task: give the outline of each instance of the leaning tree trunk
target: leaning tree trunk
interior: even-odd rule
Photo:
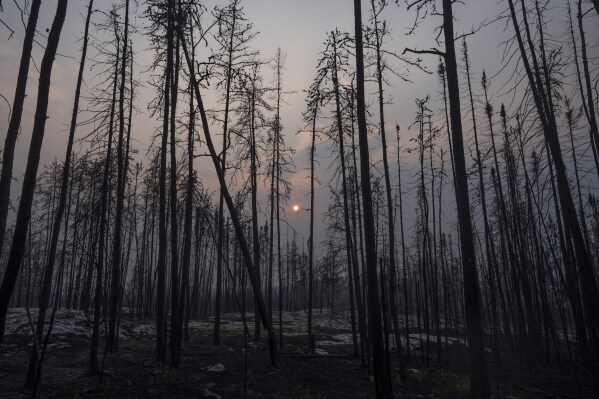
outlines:
[[[79,68],[76,86],[74,103],[65,158],[62,175],[61,189],[59,197],[59,203],[55,215],[51,241],[40,294],[38,316],[36,332],[38,342],[42,342],[46,311],[49,305],[58,239],[61,227],[62,217],[64,213],[67,198],[68,184],[70,173],[72,150],[78,115],[80,95],[87,50],[89,27],[94,0],[90,0],[88,6],[81,58]],[[31,353],[28,371],[25,386],[30,389],[33,388],[36,378],[37,364],[39,360],[39,355],[38,351],[34,349]]]
[[[584,94],[581,90],[581,95],[583,98],[583,103],[589,126],[591,140],[594,144],[595,156],[597,159],[597,152],[599,149],[599,129],[596,117],[595,101],[593,95],[593,88],[589,66],[587,51],[586,37],[583,23],[582,0],[578,0],[578,11],[577,15],[579,32],[581,43],[581,56],[583,67],[583,73],[586,92],[586,100]],[[599,175],[599,168],[596,173]]]
[[[52,69],[58,46],[61,32],[65,18],[68,0],[58,0],[57,9],[48,38],[48,41],[41,64],[35,116],[26,169],[23,181],[23,186],[12,243],[3,280],[0,289],[0,346],[4,336],[6,316],[10,300],[15,287],[25,250],[33,200],[41,151],[46,125]]]
[[[589,336],[593,340],[591,353],[582,353],[584,366],[594,369],[597,367],[596,363],[599,358],[599,343],[597,339],[599,332],[599,314],[595,306],[599,301],[599,293],[589,252],[584,243],[584,238],[569,185],[565,164],[563,159],[551,96],[551,92],[543,87],[551,88],[545,60],[543,58],[543,75],[545,75],[545,86],[541,77],[541,68],[535,52],[528,23],[527,12],[523,5],[522,14],[528,47],[534,50],[527,53],[513,0],[509,0],[510,13],[520,52],[544,135],[547,144],[551,153],[556,174],[557,188],[566,238],[572,246],[574,251],[576,268],[580,282],[583,305],[588,321]]]
[[[274,332],[261,291],[259,281],[256,276],[251,254],[249,248],[237,210],[228,189],[221,167],[210,133],[209,123],[202,99],[199,84],[193,72],[194,68],[185,40],[181,40],[181,45],[183,50],[193,86],[201,117],[205,140],[216,171],[220,186],[231,217],[239,244],[254,293],[256,300],[256,306],[262,322],[268,333],[271,364],[276,364],[277,350],[276,338]],[[178,34],[182,35],[181,29]]]
[[[15,93],[12,110],[3,150],[3,155],[2,168],[0,178],[0,257],[4,246],[4,236],[10,199],[10,193],[15,146],[18,137],[26,91],[27,80],[31,54],[40,7],[42,0],[33,0],[31,5],[23,46]]]

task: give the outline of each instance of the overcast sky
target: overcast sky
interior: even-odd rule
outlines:
[[[243,5],[248,19],[259,34],[252,44],[266,60],[272,58],[279,46],[288,56],[284,83],[287,90],[296,92],[287,96],[283,111],[285,141],[297,150],[295,161],[297,171],[290,179],[295,186],[288,213],[290,224],[307,238],[308,215],[304,212],[293,216],[291,205],[297,204],[303,207],[309,206],[308,183],[306,177],[308,133],[299,133],[303,126],[301,115],[304,108],[305,91],[314,76],[318,52],[322,50],[327,32],[337,27],[343,31],[353,32],[353,1],[347,0],[244,0]],[[51,99],[42,156],[41,166],[54,158],[63,159],[79,57],[87,0],[71,0],[59,48],[60,57],[56,59],[52,76]],[[394,101],[385,108],[389,131],[394,136],[396,122],[402,127],[402,133],[410,137],[415,133],[409,130],[416,109],[415,100],[430,94],[433,100],[438,100],[439,87],[436,76],[413,70],[407,76],[413,83],[392,79],[386,94]],[[11,38],[9,29],[0,24],[0,93],[12,103],[24,32],[19,13],[13,1],[4,1],[0,19],[15,31]],[[400,53],[406,46],[421,49],[444,45],[435,43],[435,28],[442,20],[435,15],[422,22],[413,36],[404,35],[413,24],[415,15],[402,6],[389,5],[383,16],[392,28],[394,38],[386,44],[388,50]],[[484,67],[490,76],[500,71],[503,52],[502,42],[511,36],[512,29],[504,30],[504,22],[499,21],[481,29],[469,42],[475,90],[480,91],[480,73]],[[456,33],[462,33],[496,18],[506,8],[506,4],[497,0],[477,0],[455,5]],[[33,64],[30,71],[21,135],[17,145],[14,176],[20,180],[24,171],[34,111],[38,74]],[[134,36],[134,48],[138,55],[136,68],[142,80],[152,55],[143,36],[146,23],[141,15],[145,7],[142,1],[132,22],[141,28]],[[135,116],[132,135],[141,157],[145,155],[152,134],[161,122],[151,118],[142,111]],[[321,185],[318,189],[316,211],[318,215],[326,210],[329,194],[326,168],[330,166],[329,145],[319,147]],[[38,32],[45,33],[50,26],[55,9],[55,1],[43,1]],[[200,161],[197,167],[206,186],[215,187],[214,171],[211,164]],[[4,101],[0,99],[0,141],[4,143],[8,121],[9,109]],[[151,98],[150,88],[141,90],[137,105],[140,110],[145,110]],[[561,5],[557,11],[551,11],[558,17],[550,23],[558,29],[563,29],[566,13]],[[37,43],[34,47],[33,58],[38,66],[44,50]],[[95,9],[107,10],[112,2],[108,0],[95,0]],[[323,238],[322,218],[318,217],[316,242]],[[434,56],[422,56],[433,71],[438,61]],[[413,171],[406,165],[404,182],[412,182]],[[365,19],[369,16],[370,1],[363,0],[363,15]],[[13,183],[12,196],[14,202],[20,193],[20,185]],[[372,139],[373,157],[380,155],[377,151],[378,141]],[[216,4],[226,3],[212,0],[203,3],[210,9]],[[272,72],[264,67],[265,82],[270,81]],[[452,213],[453,202],[448,195],[446,209]],[[88,67],[86,73],[87,85],[91,84],[92,73]],[[593,42],[597,40],[597,29],[590,28]],[[377,89],[370,83],[366,91],[372,95]],[[414,215],[413,206],[408,204],[408,215]],[[432,101],[431,106],[438,109],[442,104]],[[45,38],[37,36],[40,43],[45,44]],[[15,0],[21,5],[24,0]],[[495,102],[504,100],[496,97]]]

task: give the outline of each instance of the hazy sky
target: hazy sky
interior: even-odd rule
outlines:
[[[316,61],[328,31],[337,27],[343,31],[353,32],[353,1],[346,0],[244,0],[243,5],[248,19],[259,33],[253,44],[267,60],[273,57],[278,46],[288,55],[284,85],[296,93],[287,96],[283,111],[285,142],[297,149],[295,160],[297,172],[290,178],[294,185],[291,204],[308,205],[306,170],[309,133],[299,133],[303,126],[301,115],[304,108],[305,92],[315,74]],[[52,76],[51,99],[43,148],[41,166],[54,158],[63,159],[79,57],[85,10],[88,2],[83,0],[71,0],[59,48],[60,57],[56,59]],[[436,76],[413,70],[408,76],[414,83],[407,83],[394,78],[386,93],[394,102],[385,108],[389,132],[395,137],[395,124],[400,123],[404,135],[412,136],[414,132],[409,131],[416,110],[415,99],[431,94],[432,99],[437,99],[439,87]],[[18,11],[12,1],[4,1],[0,19],[15,31],[11,39],[8,29],[0,24],[0,93],[12,103],[24,31]],[[511,35],[511,29],[504,33],[504,22],[497,22],[480,30],[469,42],[475,90],[480,91],[480,75],[483,66],[491,76],[500,70],[503,51],[501,43]],[[424,48],[443,45],[434,42],[434,28],[441,23],[440,17],[433,16],[422,22],[415,35],[409,36],[404,35],[412,25],[415,15],[402,6],[389,5],[384,15],[393,31],[393,39],[386,44],[386,48],[400,53],[406,46]],[[455,4],[456,33],[465,32],[485,21],[492,21],[507,5],[496,0],[478,0]],[[30,71],[21,135],[17,145],[14,175],[19,181],[23,174],[33,119],[38,75],[33,64]],[[141,28],[134,36],[134,48],[138,55],[136,68],[142,83],[148,75],[143,73],[151,61],[152,55],[143,36],[144,28],[147,23],[142,17],[144,6],[142,1],[133,22]],[[145,155],[151,135],[161,122],[149,118],[147,113],[140,112],[135,117],[132,135],[141,158]],[[55,8],[55,1],[43,1],[38,31],[44,33],[50,27]],[[327,172],[319,172],[323,185],[318,188],[316,213],[325,212],[329,196]],[[289,211],[290,224],[307,238],[308,216],[306,212],[294,215]],[[198,161],[198,169],[206,185],[215,187],[214,171],[211,164]],[[8,105],[0,98],[0,141],[4,143],[8,120]],[[330,166],[329,145],[319,147],[320,166],[323,171]],[[145,110],[152,94],[149,87],[141,90],[137,105],[140,110]],[[112,2],[108,0],[95,0],[95,9],[107,10]],[[34,45],[34,62],[39,65],[43,51],[40,45]],[[560,18],[551,23],[562,29],[565,13],[562,7],[559,11]],[[433,56],[422,56],[433,71],[438,60]],[[322,218],[317,217],[317,243],[323,234]],[[365,21],[369,15],[370,1],[363,0],[363,14]],[[380,145],[374,138],[371,143],[374,159],[381,155],[376,148]],[[84,90],[88,90],[93,73],[88,66]],[[12,195],[13,201],[20,195],[20,185],[13,183]],[[411,182],[413,174],[407,164],[404,181]],[[209,9],[225,1],[211,1],[203,2]],[[272,71],[264,67],[265,82],[270,82]],[[449,212],[453,207],[452,197],[448,195],[446,208]],[[372,95],[377,89],[370,83],[366,91]],[[430,105],[437,109],[442,105],[433,101]],[[37,36],[40,43],[45,44],[45,38]],[[24,0],[15,0],[21,5]]]

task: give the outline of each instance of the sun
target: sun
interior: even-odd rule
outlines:
[[[293,211],[298,212],[300,209],[299,205],[294,205],[293,207]]]

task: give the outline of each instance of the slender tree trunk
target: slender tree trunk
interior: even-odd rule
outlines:
[[[479,187],[481,198],[481,205],[483,213],[483,217],[485,244],[485,249],[489,279],[489,288],[491,300],[491,320],[493,335],[493,355],[495,366],[499,372],[500,360],[498,336],[497,304],[496,293],[495,274],[500,275],[497,271],[496,254],[492,233],[489,221],[483,170],[482,160],[478,137],[477,122],[475,112],[474,100],[471,85],[469,55],[465,38],[463,40],[463,55],[466,68],[466,73],[469,96],[469,100],[472,114],[473,128],[475,143],[476,162],[479,181]]]
[[[120,301],[121,291],[121,280],[122,236],[123,212],[126,180],[124,154],[125,134],[125,91],[127,64],[129,12],[129,0],[125,0],[125,21],[122,52],[121,63],[119,95],[119,132],[117,146],[117,186],[116,209],[114,235],[112,255],[111,283],[109,313],[109,328],[107,342],[107,351],[118,351],[117,319],[119,312],[118,306]]]
[[[225,105],[223,127],[222,167],[223,174],[226,174],[226,159],[228,143],[227,139],[229,134],[228,129],[230,102],[231,86],[233,74],[232,68],[233,64],[233,43],[235,35],[236,22],[237,18],[237,3],[233,1],[232,20],[231,32],[229,39],[228,57],[225,92]],[[219,254],[217,258],[217,273],[215,298],[214,327],[213,342],[216,346],[220,345],[220,325],[221,311],[222,289],[222,258]],[[224,196],[221,189],[219,197],[218,226],[218,236],[217,251],[221,254],[223,245],[223,224],[224,202]]]
[[[59,202],[55,215],[47,264],[45,265],[44,276],[40,293],[40,298],[37,325],[36,331],[38,342],[42,342],[46,311],[49,305],[54,268],[59,234],[66,203],[71,164],[72,150],[77,122],[80,95],[87,50],[89,26],[90,22],[93,4],[93,0],[89,0],[82,50],[76,86],[74,103],[64,164],[62,174],[61,188]],[[37,350],[32,350],[29,365],[25,386],[30,389],[32,388],[36,379],[37,364],[39,359]],[[75,257],[73,252],[72,256]]]
[[[369,155],[366,116],[364,65],[361,0],[354,0],[354,26],[356,50],[357,98],[357,113],[359,137],[360,159],[363,204],[368,293],[369,339],[372,346],[374,378],[377,398],[393,398],[391,381],[385,364],[382,331],[380,299],[378,291],[377,260],[371,186],[370,179],[370,160]]]
[[[596,361],[599,357],[599,314],[596,310],[596,305],[599,301],[599,293],[590,256],[586,247],[567,177],[565,164],[563,160],[550,92],[546,92],[541,75],[541,70],[532,41],[530,30],[528,26],[527,10],[523,7],[522,14],[528,46],[534,50],[529,54],[526,50],[513,0],[509,0],[510,13],[521,55],[537,111],[543,130],[544,136],[551,153],[555,169],[557,187],[561,208],[561,212],[567,241],[572,245],[575,257],[575,263],[579,278],[583,305],[588,321],[589,335],[594,342],[591,342],[592,351],[584,357]],[[549,78],[546,65],[544,65],[545,85],[550,86]],[[587,367],[594,369],[598,366],[590,361],[585,361]],[[532,61],[532,66],[529,60],[529,56]]]
[[[2,168],[0,178],[0,258],[4,247],[4,237],[10,199],[10,194],[14,156],[14,152],[19,132],[23,110],[23,106],[26,95],[26,89],[28,73],[38,17],[41,4],[41,0],[32,0],[23,45],[13,104],[11,111],[11,115],[3,149],[3,155]]]
[[[409,330],[410,332],[409,317],[408,288],[407,279],[408,272],[407,267],[406,250],[404,229],[403,210],[403,196],[401,180],[400,144],[400,130],[399,125],[396,125],[397,144],[398,142],[397,151],[398,179],[399,214],[402,254],[403,278],[403,283],[405,322],[405,331],[406,347],[407,361],[410,362],[410,349]]]
[[[584,76],[584,82],[586,90],[586,100],[584,97],[584,93],[582,93],[584,107],[589,125],[590,130],[591,140],[594,144],[595,157],[597,158],[597,152],[599,152],[599,129],[596,117],[595,101],[593,95],[593,89],[589,67],[587,52],[586,36],[584,29],[582,7],[582,0],[578,0],[578,11],[577,15],[579,31],[581,43],[581,52]],[[594,0],[596,8],[599,0]],[[599,177],[599,165],[596,165],[598,169],[597,173]]]
[[[108,208],[110,196],[110,174],[112,159],[112,150],[114,127],[115,109],[120,56],[118,56],[121,42],[117,41],[115,69],[112,92],[111,109],[108,130],[106,157],[104,163],[101,193],[101,204],[97,262],[97,271],[94,302],[94,316],[91,345],[89,371],[91,375],[99,372],[98,363],[99,333],[101,312],[103,293],[103,275],[106,240],[107,221],[109,212]]]
[[[171,228],[170,233],[171,255],[171,323],[170,339],[171,355],[171,368],[178,368],[180,357],[181,337],[179,333],[181,332],[178,306],[179,304],[179,289],[178,224],[177,201],[178,203],[177,188],[176,134],[176,110],[178,95],[179,69],[180,68],[179,55],[179,44],[180,38],[177,34],[176,41],[173,24],[178,23],[174,21],[174,16],[171,16],[171,26],[173,30],[171,37],[172,42],[168,45],[173,48],[175,60],[172,75],[170,118],[170,186],[170,202]],[[175,8],[173,4],[171,13],[176,14]]]
[[[314,162],[316,138],[316,123],[318,115],[318,109],[319,97],[318,95],[314,102],[315,106],[313,117],[312,130],[312,136],[310,154],[310,209],[309,246],[309,278],[308,321],[308,336],[310,352],[314,352],[315,346],[312,328],[313,284],[314,274],[313,270],[314,240]]]
[[[470,383],[470,396],[474,398],[490,398],[490,390],[485,357],[484,340],[484,332],[481,314],[481,304],[476,265],[469,199],[469,195],[461,119],[460,96],[454,37],[452,0],[443,0],[443,10],[445,46],[445,55],[451,122],[452,139],[455,167],[456,200],[458,216],[462,255],[462,269],[464,281],[464,295],[466,311],[466,319],[469,353]]]
[[[256,299],[257,309],[259,313],[263,324],[268,332],[271,363],[276,365],[277,349],[276,338],[273,330],[271,321],[268,317],[267,309],[260,289],[260,285],[256,276],[251,254],[243,230],[238,213],[232,198],[228,190],[221,167],[210,133],[208,120],[203,103],[199,85],[193,72],[194,68],[184,39],[181,43],[192,81],[195,95],[200,113],[206,143],[214,165],[221,188],[224,192],[225,201],[227,205],[235,230],[253,290]],[[182,35],[182,31],[178,32]]]
[[[37,102],[34,123],[20,201],[17,216],[13,239],[4,275],[0,289],[0,347],[3,341],[7,311],[11,297],[15,287],[25,250],[38,169],[46,124],[52,69],[58,46],[61,32],[65,18],[68,0],[58,0],[57,9],[48,38],[48,41],[40,67],[40,73],[37,97]]]
[[[396,295],[396,283],[395,236],[392,190],[390,179],[389,167],[385,126],[384,109],[383,76],[383,70],[381,50],[382,44],[378,24],[378,19],[374,1],[371,1],[374,20],[374,25],[375,39],[378,94],[380,129],[382,143],[384,175],[386,189],[387,211],[387,219],[389,239],[389,302],[392,321],[399,368],[400,370],[400,378],[405,379],[405,369],[403,355],[403,351],[399,326],[399,319]]]
[[[166,190],[167,146],[168,141],[170,108],[171,82],[173,65],[172,33],[171,16],[173,5],[172,0],[168,0],[167,12],[168,14],[168,19],[166,35],[167,41],[167,56],[165,73],[164,92],[164,106],[163,115],[162,138],[160,159],[159,182],[159,235],[157,269],[156,327],[156,357],[157,361],[165,361],[166,353],[166,267],[167,245],[167,231],[166,208],[167,199]]]
[[[277,231],[277,252],[279,295],[279,347],[284,349],[283,338],[283,273],[282,262],[281,245],[280,212],[280,177],[281,169],[277,167],[276,174],[276,209]],[[277,142],[277,154],[276,156],[278,165],[280,161],[280,153],[279,142]]]
[[[354,255],[349,214],[349,210],[346,167],[345,156],[344,133],[341,110],[340,89],[340,85],[338,77],[338,32],[336,31],[332,33],[333,51],[333,55],[332,78],[334,87],[335,103],[336,111],[335,111],[338,134],[339,148],[339,160],[341,169],[344,221],[344,226],[348,268],[353,268],[354,296],[357,304],[361,347],[366,341],[366,327],[365,314],[361,294],[359,275],[356,260]],[[365,365],[364,350],[362,350],[362,358],[363,366]]]
[[[250,104],[251,110],[250,133],[251,146],[250,150],[251,164],[250,169],[251,179],[251,210],[252,218],[253,264],[257,285],[254,290],[262,291],[261,283],[260,264],[260,244],[258,220],[257,195],[257,155],[256,132],[256,83],[253,79],[251,83],[251,100]],[[260,339],[260,317],[259,312],[255,308],[255,318],[254,339],[257,343]],[[256,291],[255,293],[255,307],[258,307]],[[254,74],[254,79],[257,78]]]

